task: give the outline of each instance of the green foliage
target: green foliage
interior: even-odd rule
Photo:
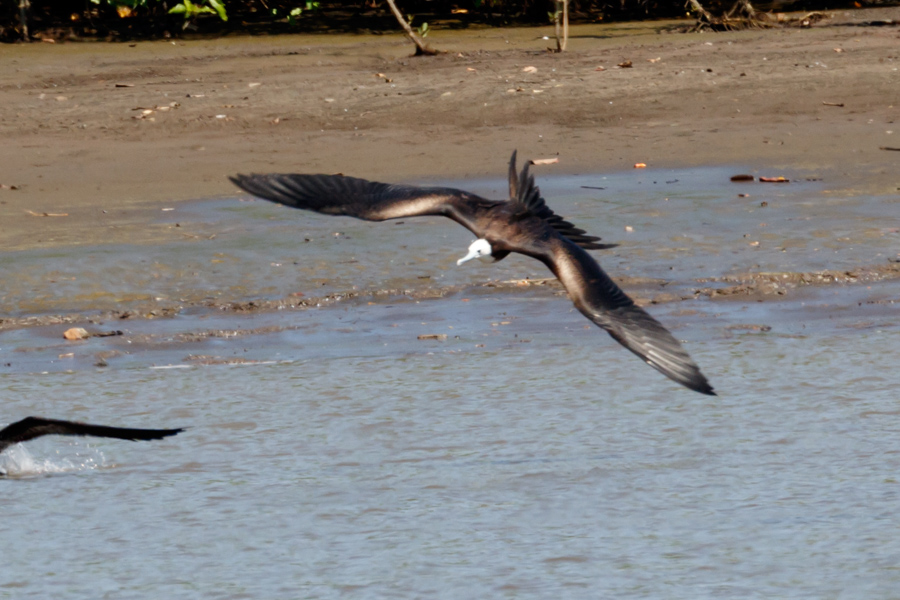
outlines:
[[[288,23],[292,26],[297,26],[297,18],[301,16],[304,10],[308,12],[313,12],[318,10],[320,6],[320,2],[316,1],[307,1],[303,7],[295,7],[289,11],[286,17]],[[278,8],[271,8],[271,14],[273,17],[278,18]]]
[[[219,0],[204,0],[209,4],[195,3],[190,0],[181,0],[183,1],[169,10],[169,14],[183,14],[185,19],[189,20],[201,14],[217,14],[223,22],[228,20],[224,4]],[[109,2],[118,2],[121,0],[106,0]],[[132,0],[145,2],[147,0]]]
[[[225,7],[223,2],[219,0],[206,0],[210,4],[222,21],[227,21],[228,19],[226,12]]]
[[[27,22],[29,37],[33,38],[44,32],[53,37],[55,30],[69,30],[72,35],[115,39],[154,38],[177,34],[178,24],[193,32],[242,31],[247,29],[280,31],[285,28],[346,31],[366,29],[381,30],[392,27],[391,14],[385,3],[377,0],[49,0],[0,0],[0,43],[23,39],[22,14]],[[556,20],[560,0],[523,1],[501,0],[474,0],[443,2],[431,0],[403,0],[404,13],[420,15],[419,26],[411,26],[422,38],[430,33],[430,23],[422,23],[423,14],[434,15],[429,19],[458,19],[464,27],[470,23],[485,23],[493,26],[520,23],[538,24]],[[685,16],[685,0],[568,0],[572,14],[580,21],[594,22],[600,18],[606,21],[633,18]],[[735,0],[700,0],[704,5],[729,3]],[[823,0],[812,0],[811,9]],[[897,0],[872,0],[878,3]],[[21,3],[25,11],[17,9]]]
[[[428,34],[430,30],[427,21],[420,26],[416,27],[416,31],[420,37],[425,38]],[[414,16],[406,16],[408,22],[411,27],[413,23]]]
[[[196,3],[189,0],[184,0],[169,10],[169,14],[180,14],[184,15],[185,20],[189,20],[200,14],[217,14],[222,21],[227,21],[228,17],[222,0],[200,0]],[[159,0],[89,0],[96,5],[107,5],[117,10],[120,17],[130,17],[134,9],[148,7],[150,3],[159,4]]]

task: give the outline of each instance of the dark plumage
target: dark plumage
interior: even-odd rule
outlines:
[[[680,384],[701,393],[715,395],[712,387],[682,346],[660,323],[639,307],[618,287],[585,250],[612,248],[615,244],[600,244],[600,238],[590,235],[557,215],[547,206],[526,165],[519,176],[516,171],[516,152],[512,153],[509,168],[510,199],[506,201],[488,200],[467,192],[450,188],[384,184],[341,175],[267,174],[237,175],[230,180],[252,195],[289,206],[331,215],[344,215],[372,221],[430,215],[446,216],[466,227],[480,238],[470,248],[470,254],[458,262],[489,254],[500,260],[512,252],[520,253],[542,261],[560,280],[575,305],[585,316],[650,365]]]
[[[0,452],[13,445],[47,435],[92,436],[137,441],[155,440],[178,434],[185,429],[151,429],[121,428],[59,420],[46,419],[38,417],[27,417],[0,430]]]

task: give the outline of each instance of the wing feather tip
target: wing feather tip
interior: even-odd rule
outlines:
[[[718,395],[705,377],[698,371],[694,377],[686,381],[679,381],[679,383],[692,390],[705,395],[712,396],[718,396]]]

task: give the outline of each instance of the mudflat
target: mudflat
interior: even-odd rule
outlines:
[[[144,227],[166,205],[184,200],[239,194],[225,176],[250,171],[337,172],[390,182],[500,175],[513,147],[524,158],[560,158],[542,173],[582,173],[633,168],[636,162],[655,167],[732,164],[736,166],[831,170],[845,188],[880,194],[895,193],[900,185],[900,148],[900,34],[897,27],[866,24],[900,17],[900,8],[838,12],[812,28],[763,29],[719,34],[666,33],[672,22],[575,26],[567,53],[549,53],[551,27],[433,31],[429,43],[448,52],[436,57],[411,57],[411,45],[400,35],[309,35],[118,43],[35,44],[4,46],[0,75],[0,242],[7,249],[114,241],[152,241],[156,233]]]

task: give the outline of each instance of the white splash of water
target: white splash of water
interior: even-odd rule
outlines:
[[[61,457],[54,459],[35,459],[28,451],[23,444],[17,444],[6,449],[0,456],[0,473],[5,473],[7,477],[16,478],[25,478],[48,474],[92,470],[106,466],[105,456],[99,450],[86,446],[78,448],[73,457]]]

